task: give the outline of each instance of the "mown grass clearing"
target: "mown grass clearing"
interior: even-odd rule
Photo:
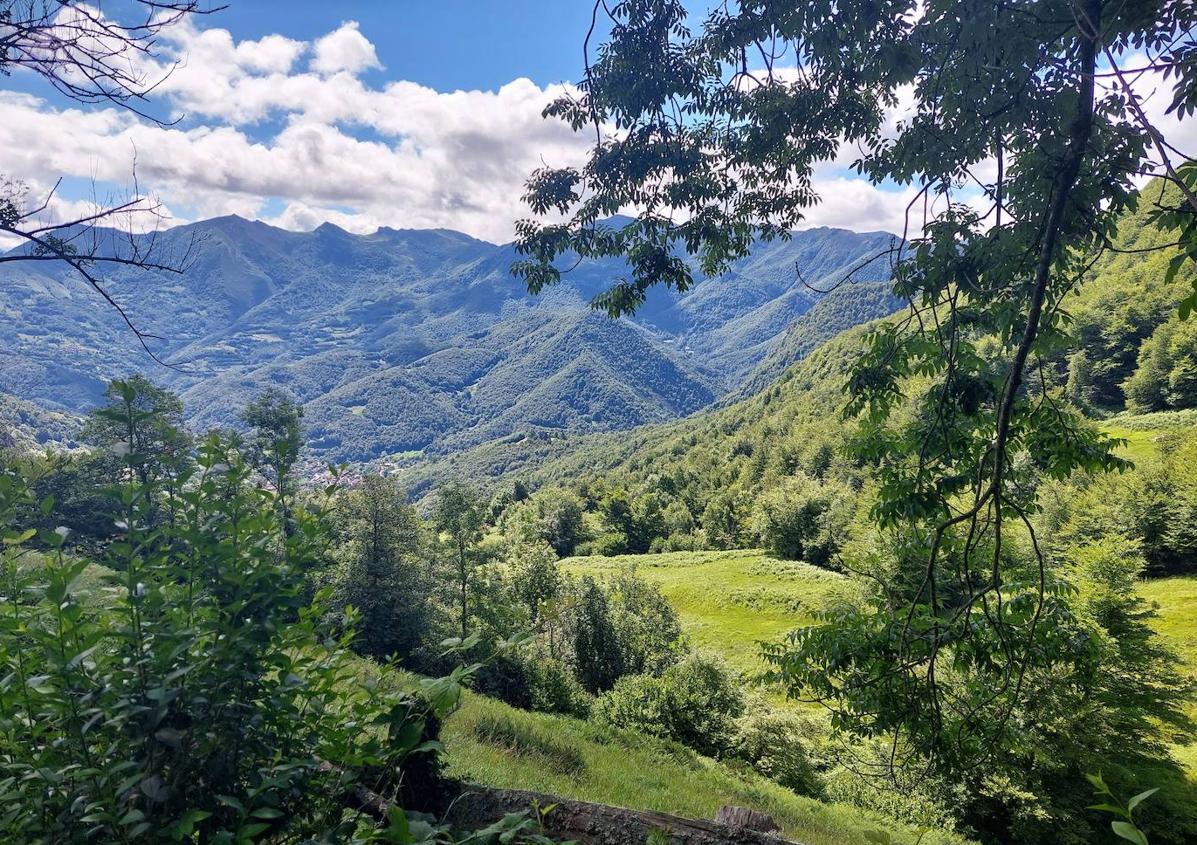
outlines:
[[[1124,440],[1124,444],[1118,451],[1119,455],[1132,461],[1141,461],[1158,455],[1160,439],[1172,432],[1197,425],[1197,410],[1170,411],[1142,414],[1120,414],[1101,423],[1101,429],[1110,436]]]
[[[1153,627],[1181,658],[1190,678],[1197,684],[1197,576],[1180,576],[1143,581],[1138,588],[1144,597],[1158,606],[1158,616],[1153,622]],[[1174,746],[1174,753],[1185,766],[1191,778],[1197,779],[1197,737],[1181,738]],[[1197,722],[1197,697],[1190,699],[1187,708],[1188,715]]]
[[[755,550],[662,553],[664,554],[569,558],[562,561],[563,570],[575,575],[608,576],[632,565],[641,576],[658,585],[678,614],[684,630],[694,645],[720,654],[732,668],[749,676],[759,675],[766,667],[760,656],[760,643],[778,641],[789,632],[813,620],[813,613],[824,606],[834,595],[848,596],[854,588],[844,576],[803,563],[775,559]]]

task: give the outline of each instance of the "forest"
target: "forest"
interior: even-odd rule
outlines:
[[[698,829],[725,841],[939,845],[1197,843],[1197,161],[1183,149],[1185,120],[1197,111],[1197,11],[1190,2],[734,2],[697,12],[678,0],[589,3],[582,76],[541,105],[544,121],[585,141],[575,164],[542,163],[526,177],[514,241],[503,248],[445,228],[352,234],[327,222],[304,234],[236,218],[162,230],[190,261],[180,268],[153,253],[158,234],[118,228],[131,213],[166,214],[143,196],[59,223],[17,178],[0,179],[0,290],[12,353],[0,425],[0,841],[19,843],[500,843],[679,842]],[[169,131],[184,118],[145,112],[154,87],[137,69],[162,38],[222,12],[189,2],[136,3],[145,23],[123,23],[83,3],[0,2],[0,72]],[[829,167],[907,200],[900,235],[804,226],[827,197]],[[354,22],[347,42],[314,41],[308,84],[385,70]],[[569,827],[574,814],[631,813],[622,830]],[[720,821],[729,809],[762,829]]]

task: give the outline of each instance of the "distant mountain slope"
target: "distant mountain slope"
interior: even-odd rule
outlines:
[[[772,478],[806,464],[824,443],[840,447],[851,430],[839,419],[844,400],[843,385],[850,367],[864,348],[864,327],[855,327],[822,344],[765,389],[723,407],[707,409],[686,418],[620,432],[577,435],[531,430],[513,434],[449,455],[413,464],[400,470],[400,478],[417,500],[446,478],[463,478],[489,492],[516,477],[533,486],[560,484],[574,486],[588,478],[636,489],[652,482],[677,492],[690,491],[703,500],[717,490],[756,489],[762,472]]]
[[[81,417],[65,412],[48,410],[36,404],[5,393],[0,392],[0,449],[13,448],[36,451],[46,448],[71,449],[80,445],[77,440],[83,421]]]
[[[794,320],[811,314],[807,334],[816,338],[888,308],[871,300],[885,297],[878,264],[826,298],[819,294],[892,241],[892,235],[819,229],[796,233],[792,240],[764,243],[721,278],[699,278],[687,294],[656,290],[634,320],[610,321],[587,308],[589,300],[627,270],[620,261],[583,262],[557,287],[531,298],[508,273],[516,252],[451,231],[382,229],[370,235],[355,235],[328,224],[303,234],[235,217],[224,217],[163,231],[153,245],[162,261],[188,261],[182,274],[115,269],[105,283],[139,328],[156,336],[151,348],[172,367],[155,365],[114,311],[62,266],[51,262],[9,263],[0,268],[0,343],[8,353],[0,362],[0,378],[6,389],[46,408],[79,413],[97,404],[105,381],[138,370],[182,393],[194,427],[234,424],[238,409],[267,384],[288,388],[304,403],[311,444],[321,457],[361,461],[391,455],[440,454],[525,430],[586,432],[614,430],[686,416],[739,385],[763,359],[780,368],[809,350],[786,339]]]
[[[749,396],[767,388],[793,364],[802,360],[818,347],[840,333],[857,325],[887,316],[901,307],[901,301],[892,295],[889,281],[845,285],[830,291],[813,304],[809,310],[793,321],[779,340],[773,343],[763,358],[745,379],[734,395]]]
[[[463,477],[490,488],[516,476],[530,485],[574,482],[592,475],[636,489],[654,479],[669,478],[668,490],[692,490],[698,479],[703,491],[690,497],[698,503],[715,491],[741,489],[754,496],[772,479],[802,467],[824,446],[841,446],[848,428],[840,421],[847,372],[864,345],[864,323],[890,315],[901,307],[886,282],[862,280],[827,293],[796,319],[739,387],[715,407],[683,419],[612,435],[568,436],[528,428],[448,457],[405,468],[403,477],[419,497],[440,477]],[[1155,204],[1174,205],[1182,201],[1176,189],[1154,183],[1141,190],[1138,207],[1122,216],[1112,247],[1097,258],[1081,286],[1063,303],[1072,318],[1073,345],[1046,368],[1048,378],[1082,408],[1101,418],[1111,410],[1178,411],[1197,407],[1197,329],[1178,318],[1177,306],[1197,276],[1190,263],[1168,280],[1168,265],[1174,251],[1177,233],[1156,227],[1150,215]]]

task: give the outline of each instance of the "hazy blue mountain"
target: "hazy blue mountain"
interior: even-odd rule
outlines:
[[[797,233],[792,240],[764,243],[719,278],[699,278],[687,294],[655,290],[636,318],[611,321],[587,308],[589,300],[627,270],[620,260],[584,262],[542,296],[532,298],[509,273],[515,250],[450,231],[384,229],[358,236],[327,223],[311,232],[292,232],[235,217],[222,217],[160,232],[151,245],[163,262],[186,264],[182,273],[140,271],[121,267],[105,273],[106,286],[141,330],[159,336],[149,346],[168,366],[156,365],[113,310],[64,266],[50,262],[10,263],[0,268],[0,342],[7,353],[0,362],[3,389],[45,408],[79,413],[97,404],[106,380],[138,370],[182,393],[194,427],[234,424],[238,410],[264,385],[284,386],[303,401],[312,447],[324,457],[353,460],[414,453],[444,453],[524,430],[601,431],[672,419],[694,412],[766,371],[778,371],[807,352],[814,340],[893,308],[881,283],[889,270],[881,261],[864,269],[828,297],[821,294],[891,242],[891,235],[820,228]]]

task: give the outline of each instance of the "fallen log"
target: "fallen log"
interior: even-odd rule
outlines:
[[[581,845],[644,845],[652,833],[657,832],[676,845],[789,845],[790,841],[768,832],[742,824],[726,824],[716,820],[690,819],[655,811],[644,811],[566,799],[531,791],[502,789],[467,784],[449,808],[445,820],[457,829],[477,829],[489,825],[508,813],[524,811],[535,813],[535,808],[553,807],[543,818],[545,833],[552,838],[574,840]],[[735,818],[758,824],[773,823],[766,814],[745,810]]]

